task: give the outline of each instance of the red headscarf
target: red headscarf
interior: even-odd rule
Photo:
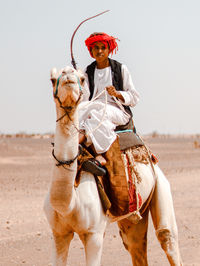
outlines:
[[[107,35],[106,33],[101,32],[99,33],[94,33],[89,36],[85,41],[85,43],[89,51],[91,56],[93,57],[92,53],[91,52],[92,48],[94,47],[96,42],[101,42],[105,45],[106,49],[108,45],[109,49],[109,53],[113,54],[113,52],[114,50],[116,54],[116,50],[118,50],[118,45],[116,41],[118,39],[112,36]]]

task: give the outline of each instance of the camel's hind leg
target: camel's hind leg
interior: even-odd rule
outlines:
[[[125,219],[118,222],[118,225],[120,229],[120,235],[123,241],[123,243],[125,247],[129,252],[132,258],[132,262],[134,266],[146,266],[148,265],[147,260],[147,238],[148,220],[148,216],[149,210],[147,209],[145,213],[143,215],[143,219],[142,219],[136,224],[131,223],[128,219]]]
[[[73,238],[74,233],[72,232],[68,233],[64,235],[59,234],[55,232],[53,232],[54,247],[53,248],[53,256],[52,261],[53,259],[53,266],[66,266],[67,263],[67,259],[69,247],[70,243]]]
[[[169,183],[163,174],[161,170],[157,167],[155,167],[156,172],[157,176],[157,181],[154,193],[152,200],[150,204],[150,209],[157,237],[161,245],[167,256],[170,265],[177,266],[183,265],[181,262],[178,243],[178,233],[173,204],[171,192]]]
[[[86,266],[100,266],[101,264],[101,258],[103,246],[103,242],[104,234],[102,233],[86,233],[88,234],[81,235],[80,238],[81,239],[83,243],[85,248],[86,262]]]

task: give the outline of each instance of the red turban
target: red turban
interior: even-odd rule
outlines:
[[[118,46],[117,41],[116,43],[117,38],[110,36],[105,33],[93,33],[95,34],[91,34],[85,41],[85,43],[89,51],[91,56],[93,57],[92,53],[91,52],[92,48],[94,47],[96,42],[101,42],[105,45],[106,49],[108,45],[109,49],[109,53],[113,54],[113,52],[114,50],[116,54],[116,50],[118,50]]]

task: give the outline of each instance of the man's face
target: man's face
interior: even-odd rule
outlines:
[[[97,62],[102,62],[106,60],[108,58],[109,54],[109,49],[107,44],[107,48],[104,43],[100,42],[96,42],[93,48],[92,49],[92,54],[94,58],[95,58]]]

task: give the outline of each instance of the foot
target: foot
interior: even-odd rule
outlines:
[[[102,176],[106,174],[106,170],[104,169],[99,161],[93,158],[92,158],[90,159],[89,159],[83,162],[82,167],[82,169],[93,174],[98,176]]]

